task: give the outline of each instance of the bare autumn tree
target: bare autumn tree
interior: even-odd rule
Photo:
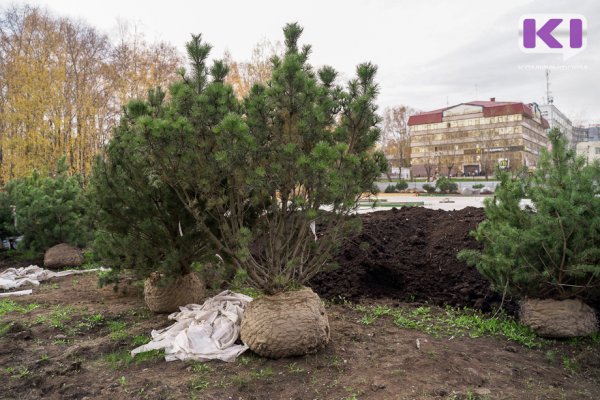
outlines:
[[[397,106],[387,107],[383,112],[382,135],[383,148],[384,152],[390,161],[390,165],[398,166],[398,168],[410,166],[410,131],[408,127],[408,120],[410,116],[415,113],[414,109],[408,106],[402,105]]]
[[[92,161],[112,128],[113,124],[110,118],[110,111],[107,105],[109,98],[109,84],[104,74],[107,67],[107,59],[111,47],[107,37],[101,34],[91,27],[81,23],[62,18],[59,22],[59,34],[63,42],[62,55],[65,60],[65,100],[62,108],[67,118],[63,122],[62,130],[64,138],[69,144],[66,155],[72,170],[80,172],[84,177],[88,176],[92,166]]]
[[[115,46],[111,49],[109,68],[114,92],[117,97],[119,106],[117,112],[121,112],[120,105],[134,98],[142,99],[146,97],[148,89],[158,86],[166,87],[179,78],[177,71],[184,63],[183,59],[174,46],[164,42],[151,43],[147,42],[143,34],[139,32],[137,25],[124,21],[119,21],[117,27],[117,38]]]
[[[434,171],[437,166],[437,161],[436,163],[435,157],[431,156],[426,159],[424,164],[423,164],[426,174],[427,182],[430,182]]]
[[[497,134],[495,130],[491,129],[481,130],[480,137],[480,144],[477,149],[479,157],[482,170],[485,176],[485,180],[488,180],[490,175],[494,172],[494,164],[491,150],[495,144],[494,142],[497,138]]]
[[[458,153],[458,149],[456,145],[448,145],[444,150],[440,156],[440,162],[445,169],[448,177],[451,177],[457,161],[456,157]]]
[[[275,56],[281,57],[284,52],[284,48],[281,42],[278,41],[274,43],[266,39],[256,44],[252,51],[252,55],[250,61],[242,61],[234,60],[230,52],[226,51],[224,55],[224,60],[228,65],[230,69],[224,83],[231,84],[238,99],[247,95],[254,84],[261,84],[266,82],[270,78],[273,65],[271,60]]]
[[[434,170],[439,166],[439,155],[437,150],[433,152],[429,151],[424,161],[423,166],[425,170],[427,178],[427,182],[430,182],[433,175]],[[427,144],[427,149],[431,149],[433,146],[433,135],[429,134],[425,140]]]

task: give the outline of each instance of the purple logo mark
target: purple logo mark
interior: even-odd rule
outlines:
[[[587,45],[587,22],[584,16],[577,14],[532,14],[522,16],[519,22],[519,46],[522,51],[526,53],[558,53],[563,54],[563,59],[568,59],[584,49]]]

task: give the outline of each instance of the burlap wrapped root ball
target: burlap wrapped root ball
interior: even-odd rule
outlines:
[[[67,267],[79,267],[83,264],[84,260],[82,252],[78,247],[63,243],[50,248],[45,252],[44,259],[44,267],[50,269],[55,269]]]
[[[540,336],[552,338],[566,338],[592,335],[598,328],[598,322],[595,311],[589,306],[577,299],[561,300],[562,301],[549,299],[542,300],[538,299],[526,299],[521,303],[520,314],[520,319],[523,324],[527,326]]]
[[[325,309],[319,297],[309,288],[303,288],[296,291],[290,291],[268,296],[261,297],[249,303],[244,313],[240,333],[242,341],[254,352],[261,356],[271,358],[278,358],[303,355],[317,352],[329,342],[330,336],[329,323]]]
[[[145,301],[149,309],[156,313],[169,313],[179,311],[179,306],[184,306],[190,304],[201,304],[206,296],[206,289],[204,284],[196,272],[193,272],[186,275],[180,276],[169,284],[165,285],[160,282],[161,278],[160,274],[154,273],[144,281],[144,295]]]

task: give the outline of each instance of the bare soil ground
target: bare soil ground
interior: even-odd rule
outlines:
[[[501,337],[482,337],[430,335],[416,329],[401,329],[390,315],[383,315],[370,321],[365,319],[367,309],[379,308],[415,314],[426,307],[383,298],[358,304],[327,304],[332,334],[331,343],[317,355],[269,361],[247,352],[234,363],[213,362],[205,363],[165,362],[159,353],[151,353],[141,359],[131,359],[127,352],[148,339],[149,331],[170,325],[166,315],[153,315],[147,311],[139,292],[116,293],[110,288],[97,288],[95,274],[66,277],[44,283],[30,296],[11,300],[23,309],[6,312],[0,319],[0,325],[4,330],[0,339],[0,399],[313,399],[598,399],[600,395],[600,344],[590,339],[572,342],[544,341],[541,348],[531,349]],[[442,309],[431,307],[429,313],[445,313]]]
[[[98,288],[95,274],[71,276],[42,283],[31,296],[0,300],[0,399],[220,399],[252,400],[275,399],[444,399],[448,400],[503,399],[600,399],[600,335],[586,339],[559,341],[532,339],[510,318],[490,319],[491,315],[457,310],[466,306],[487,312],[499,303],[500,298],[478,272],[455,259],[460,248],[474,248],[478,245],[468,234],[484,217],[482,210],[473,208],[450,212],[410,208],[362,215],[364,230],[345,244],[337,255],[338,269],[322,273],[310,285],[327,300],[326,306],[332,331],[330,344],[320,353],[303,357],[274,360],[261,358],[248,352],[233,363],[165,362],[160,352],[150,352],[130,358],[130,350],[149,341],[150,331],[171,325],[166,315],[153,315],[145,307],[140,290],[133,286],[118,294],[109,287]],[[0,253],[0,269],[30,265],[30,261],[4,257]]]

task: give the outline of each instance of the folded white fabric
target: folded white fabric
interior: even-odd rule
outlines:
[[[75,270],[53,271],[44,269],[35,265],[30,265],[29,267],[15,268],[9,268],[0,273],[0,289],[4,290],[8,290],[20,287],[26,284],[30,284],[35,286],[39,285],[41,281],[56,277],[61,277],[69,275],[87,273],[102,270],[106,270],[105,268],[82,270]],[[4,295],[10,295],[8,292]],[[20,292],[12,292],[16,294]]]
[[[151,331],[152,341],[131,351],[132,357],[136,354],[158,349],[165,349],[165,361],[182,360],[188,360],[205,361],[215,359],[231,362],[249,348],[244,344],[235,344],[239,336],[240,327],[245,307],[253,299],[248,296],[226,290],[215,296],[206,300],[203,305],[191,304],[180,308],[180,312],[171,314],[168,318],[177,322],[167,328]]]
[[[0,298],[7,297],[16,296],[20,296],[31,295],[32,293],[32,289],[29,289],[25,290],[10,292],[4,292],[0,293]]]

